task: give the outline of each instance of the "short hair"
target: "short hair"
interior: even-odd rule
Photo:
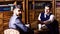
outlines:
[[[51,10],[52,6],[52,3],[45,3],[44,6],[45,8],[46,6],[49,7]]]
[[[15,8],[20,8],[20,5],[15,5]]]

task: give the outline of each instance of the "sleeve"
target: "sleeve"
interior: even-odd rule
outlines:
[[[48,21],[53,22],[54,20],[54,15],[51,15]]]
[[[41,12],[38,17],[38,20],[41,20],[40,15],[41,17]]]
[[[25,32],[27,32],[27,27],[24,25],[20,23],[15,23],[16,27],[17,26]]]
[[[15,20],[15,19],[11,17],[9,23],[9,28],[13,28],[16,29],[15,24],[14,26]]]

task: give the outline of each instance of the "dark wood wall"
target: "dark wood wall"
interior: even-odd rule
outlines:
[[[43,8],[36,8],[34,7],[37,2],[38,5],[38,1],[40,3],[47,2],[48,1],[48,3],[52,3],[52,8],[53,10],[52,11],[55,16],[55,17],[59,23],[59,29],[60,27],[60,11],[59,13],[60,9],[60,5],[59,7],[56,7],[56,2],[60,1],[58,0],[55,1],[55,0],[0,0],[0,5],[1,5],[14,4],[15,2],[17,2],[15,3],[20,5],[21,2],[23,12],[22,15],[22,19],[23,23],[27,23],[26,24],[30,23],[31,24],[31,28],[33,28],[37,29],[38,19],[37,21],[39,13],[43,11],[45,9]],[[8,26],[9,20],[13,13],[11,12],[13,11],[0,11],[0,34],[3,34],[3,31],[8,28]]]

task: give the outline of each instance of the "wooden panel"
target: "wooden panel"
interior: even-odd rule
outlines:
[[[37,1],[53,1],[51,0],[34,0]]]
[[[25,13],[26,12],[22,11],[22,22],[25,23]]]
[[[5,11],[4,14],[4,19],[8,19],[12,16],[12,12],[10,11]]]
[[[60,0],[56,0],[56,1],[60,1]]]
[[[3,14],[4,13],[0,12],[0,18],[3,19]]]
[[[38,19],[39,13],[43,11],[43,9],[39,10],[41,9],[37,10],[33,10],[35,11],[31,10],[29,12],[29,21],[33,21]]]
[[[38,20],[39,13],[40,13],[44,10],[42,9],[38,9],[40,10],[35,10],[35,20]]]
[[[7,1],[24,1],[22,0],[4,0]]]
[[[60,32],[60,7],[57,7],[56,10],[56,17],[58,21],[59,27],[59,34]]]
[[[7,1],[16,1],[14,0],[4,0]]]
[[[51,0],[34,0],[35,1],[53,1]],[[29,1],[33,1],[33,0],[29,0]]]
[[[4,18],[3,20],[4,26],[3,25],[4,29],[7,29],[8,28],[8,24],[11,16],[12,16],[12,12],[10,11],[4,11],[6,12],[2,12],[4,13]]]
[[[53,1],[51,0],[34,0],[35,1]],[[33,1],[33,0],[29,0],[29,1]],[[60,0],[56,0],[56,1],[60,1]]]
[[[3,30],[3,19],[0,19],[0,34],[2,34]]]
[[[6,22],[7,23],[4,23],[3,27],[4,31],[6,29],[8,29],[8,22]]]
[[[19,1],[24,1],[22,0],[16,0]]]
[[[0,34],[4,34],[2,33],[3,31],[3,14],[4,13],[0,12]]]
[[[6,0],[0,0],[0,2],[4,2]]]
[[[3,23],[3,19],[0,19],[0,25],[1,27]]]
[[[58,8],[56,8],[56,17],[60,24],[60,7]]]
[[[38,23],[38,21],[33,21],[29,24],[31,24],[31,28],[33,29],[37,29]]]
[[[3,31],[3,26],[0,26],[0,32]]]
[[[34,20],[34,11],[29,11],[29,17],[30,21],[33,20]]]

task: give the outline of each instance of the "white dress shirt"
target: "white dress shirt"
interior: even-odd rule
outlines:
[[[50,17],[47,21],[53,22],[54,20],[54,15],[53,14],[51,15],[50,16]],[[41,14],[41,12],[38,17],[38,21],[39,19],[41,22],[41,17],[40,19]],[[48,14],[44,13],[44,17],[47,17],[45,16],[50,14]]]

